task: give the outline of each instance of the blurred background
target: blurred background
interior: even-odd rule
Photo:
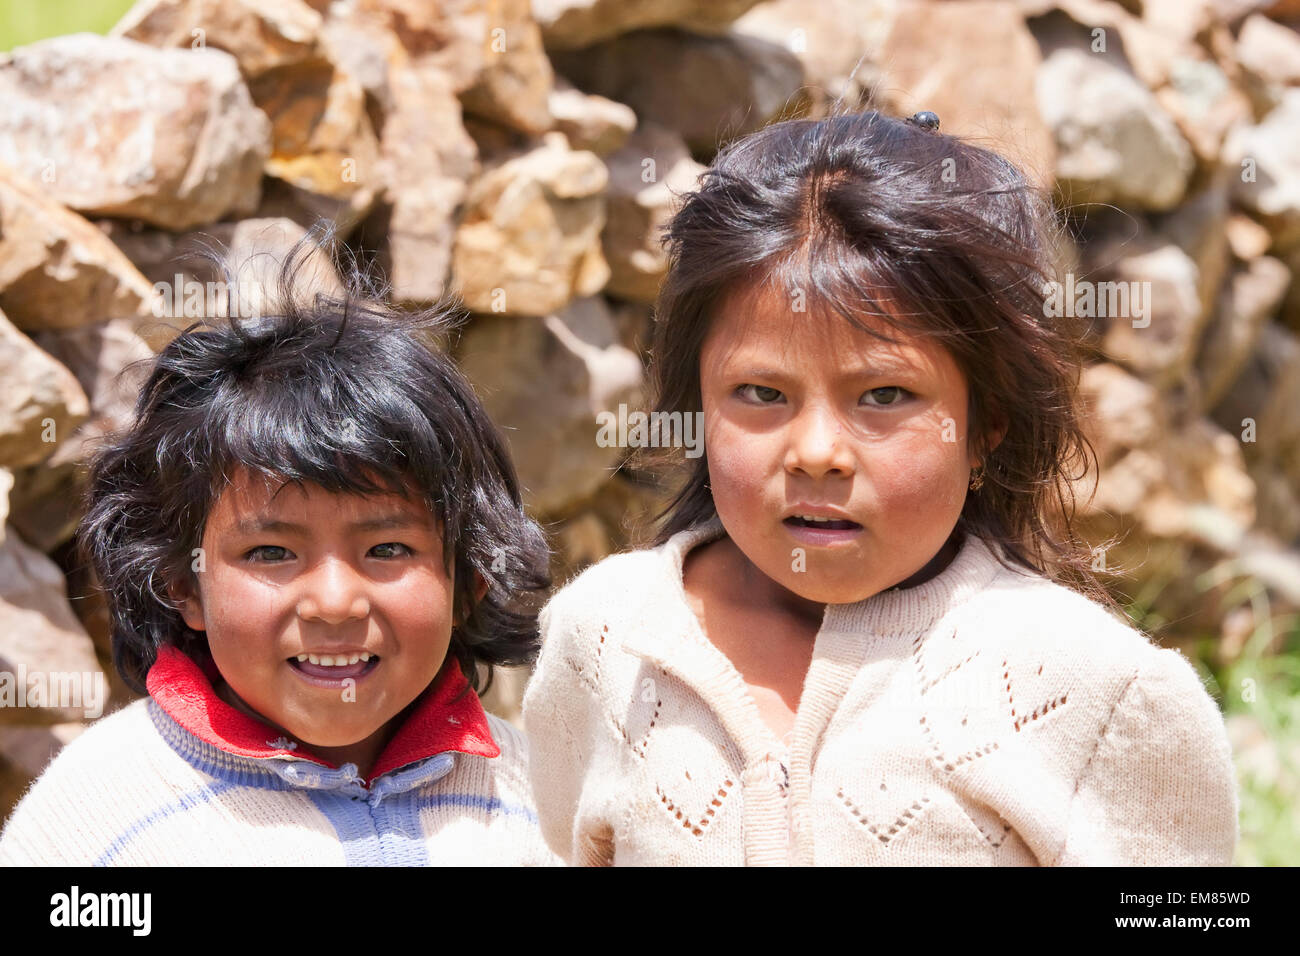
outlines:
[[[663,497],[625,461],[629,451],[595,443],[597,412],[645,406],[644,366],[653,299],[664,268],[657,232],[723,142],[783,118],[825,115],[830,106],[938,113],[944,130],[1006,153],[1054,195],[1069,227],[1077,275],[1096,282],[1149,283],[1149,324],[1098,316],[1083,384],[1103,473],[1078,524],[1090,542],[1122,537],[1094,566],[1142,630],[1194,660],[1229,724],[1243,800],[1238,865],[1300,864],[1300,282],[1300,1],[1200,0],[908,2],[904,0],[336,0],[0,0],[0,673],[104,672],[110,711],[133,700],[111,669],[105,604],[71,550],[88,442],[127,422],[135,383],[120,373],[198,317],[211,274],[194,253],[214,240],[239,255],[287,248],[321,218],[392,283],[396,303],[419,306],[455,293],[473,315],[455,354],[509,439],[531,511],[553,535],[556,585],[590,563],[641,540]],[[84,708],[0,705],[0,819],[58,749],[86,727]],[[500,673],[487,706],[513,720],[526,674]]]

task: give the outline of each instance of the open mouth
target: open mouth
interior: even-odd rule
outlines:
[[[829,531],[850,531],[859,530],[863,527],[858,523],[850,520],[819,518],[814,516],[796,515],[784,519],[783,523],[787,526]]]
[[[299,654],[297,657],[288,659],[288,663],[305,676],[318,680],[333,681],[358,678],[370,672],[378,665],[380,657],[370,654],[357,654],[332,656]]]

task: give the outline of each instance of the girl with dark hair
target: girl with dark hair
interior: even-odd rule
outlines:
[[[149,695],[94,725],[61,752],[16,808],[0,840],[2,863],[130,865],[175,864],[336,865],[555,864],[536,828],[522,734],[481,707],[479,666],[526,664],[535,653],[537,597],[549,586],[545,537],[525,512],[506,447],[472,391],[436,341],[453,326],[450,309],[395,314],[360,293],[365,279],[353,274],[349,294],[304,299],[300,272],[316,248],[306,239],[283,262],[277,309],[254,319],[210,319],[187,328],[154,358],[130,427],[94,456],[78,543],[102,584],[111,614],[114,663],[128,685]]]
[[[1089,471],[1077,386],[1087,329],[1045,315],[1044,296],[1058,276],[1059,233],[1048,201],[1002,156],[939,132],[933,113],[902,121],[873,112],[779,123],[725,147],[666,229],[671,265],[658,297],[653,353],[656,413],[700,416],[705,456],[668,455],[685,474],[652,547],[608,558],[570,582],[541,612],[542,652],[524,701],[525,726],[535,738],[532,773],[543,833],[569,862],[596,864],[1229,864],[1237,835],[1237,793],[1224,720],[1189,662],[1133,628],[1091,574],[1092,553],[1071,530],[1071,483]]]

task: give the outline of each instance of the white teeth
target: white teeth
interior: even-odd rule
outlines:
[[[354,665],[359,662],[369,662],[373,656],[368,652],[357,652],[350,655],[319,655],[304,653],[297,655],[297,661],[302,662],[308,662],[320,666],[333,666],[337,667]]]
[[[800,518],[807,521],[821,523],[828,523],[834,519],[809,515],[799,515]]]

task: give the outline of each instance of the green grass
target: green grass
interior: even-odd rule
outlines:
[[[1275,616],[1263,586],[1251,578],[1240,578],[1227,593],[1223,605],[1227,610],[1249,602],[1257,626],[1234,661],[1219,662],[1218,635],[1203,634],[1195,642],[1197,667],[1215,694],[1227,720],[1251,729],[1255,741],[1246,747],[1233,746],[1241,802],[1240,835],[1234,866],[1294,866],[1300,863],[1300,722],[1300,615]],[[1125,607],[1146,632],[1156,634],[1167,622],[1150,608],[1162,585],[1154,582]],[[1227,562],[1195,581],[1201,592],[1234,576]]]
[[[133,0],[0,0],[0,51],[6,52],[16,47],[51,37],[80,32],[107,33],[133,5]]]

